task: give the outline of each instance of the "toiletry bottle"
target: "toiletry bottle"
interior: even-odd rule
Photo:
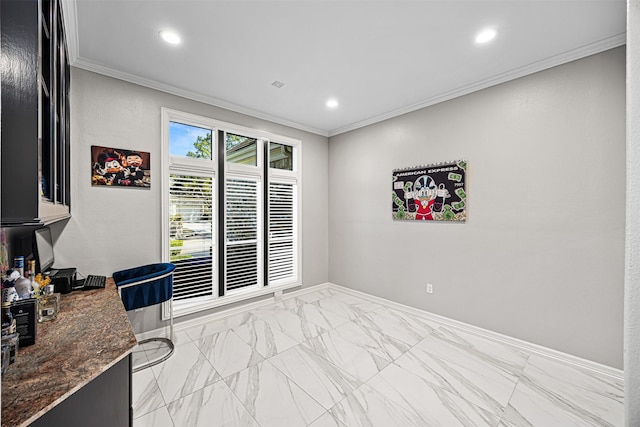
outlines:
[[[30,285],[32,293],[32,297],[37,298],[40,296],[40,288],[38,284],[35,279],[36,275],[35,270],[35,260],[31,260],[28,262],[28,266]]]
[[[19,271],[21,277],[25,276],[24,275],[24,256],[15,256],[14,259],[14,270]]]
[[[2,335],[9,334],[9,329],[13,321],[13,316],[10,309],[12,303],[6,302],[2,302],[2,321],[1,325],[2,331]]]
[[[28,263],[28,272],[29,276],[28,277],[31,283],[33,289],[33,283],[35,280],[35,274],[36,276],[35,269],[35,260],[29,260]]]
[[[11,364],[15,362],[18,350],[18,346],[19,334],[16,329],[16,321],[13,317],[10,310],[11,303],[4,302],[6,303],[2,303],[2,328],[1,343],[3,347],[6,347],[6,351],[9,359],[8,364]]]
[[[38,322],[41,323],[47,321],[56,319],[59,312],[59,300],[60,296],[54,293],[54,285],[48,285],[44,287],[44,291],[43,295],[39,298],[38,303]]]

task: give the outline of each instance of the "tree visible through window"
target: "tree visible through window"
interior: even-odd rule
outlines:
[[[204,137],[198,135],[196,140],[193,144],[196,151],[189,151],[185,154],[189,157],[197,158],[212,159],[212,135],[213,134],[209,133]]]
[[[212,160],[212,130],[196,126],[175,122],[169,122],[169,150],[171,156],[182,156]]]

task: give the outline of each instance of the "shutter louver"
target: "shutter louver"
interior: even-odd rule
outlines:
[[[295,184],[271,183],[269,187],[269,254],[268,258],[269,262],[269,284],[289,279],[296,280],[295,258],[296,250],[294,242],[295,232],[295,201],[294,197],[295,193]]]
[[[252,180],[238,179],[228,179],[226,185],[226,250],[225,279],[226,292],[258,284],[259,280],[258,223],[259,206],[258,201],[258,182]]]
[[[163,306],[162,319],[167,320],[172,312],[176,316],[189,315],[262,295],[279,292],[301,285],[300,202],[301,179],[300,140],[221,122],[210,118],[162,108],[163,137],[162,158],[162,259],[177,266],[173,274],[173,312],[168,303]]]
[[[170,215],[170,260],[176,267],[174,274],[174,300],[183,300],[192,298],[213,296],[213,220],[212,216],[213,202],[213,178],[171,174],[170,179],[169,209]]]

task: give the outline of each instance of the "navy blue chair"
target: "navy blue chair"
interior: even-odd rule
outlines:
[[[133,373],[167,360],[174,353],[173,334],[173,273],[176,266],[170,263],[156,263],[114,272],[113,278],[126,310],[129,311],[169,301],[170,311],[170,338],[158,337],[146,339],[137,343],[141,345],[153,341],[161,342],[167,345],[169,351],[160,358],[133,368]]]

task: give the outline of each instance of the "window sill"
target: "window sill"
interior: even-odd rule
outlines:
[[[184,303],[180,304],[173,302],[173,314],[174,318],[180,317],[205,311],[211,309],[248,300],[258,297],[271,294],[293,288],[303,286],[298,282],[293,283],[277,285],[272,285],[248,291],[240,291],[231,295],[220,297],[204,302]],[[164,302],[162,312],[162,320],[169,320],[169,303]]]

